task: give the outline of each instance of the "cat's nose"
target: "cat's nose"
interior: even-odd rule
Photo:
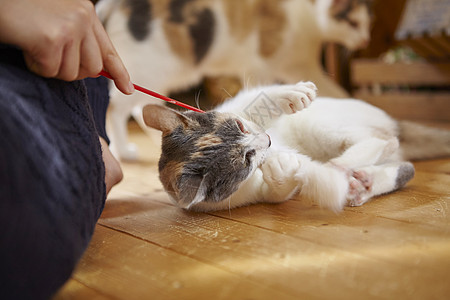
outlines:
[[[267,136],[269,141],[268,146],[269,148],[271,145],[271,140],[270,136],[266,133]]]

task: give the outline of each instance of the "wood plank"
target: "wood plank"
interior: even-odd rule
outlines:
[[[81,261],[76,272],[73,277],[78,281],[87,286],[113,298],[126,299],[232,299],[235,295],[239,295],[243,298],[258,299],[265,297],[272,299],[295,299],[281,291],[276,291],[267,286],[257,283],[202,262],[179,254],[175,251],[168,250],[129,235],[98,225],[89,249]]]
[[[415,51],[422,57],[428,60],[443,60],[448,59],[449,53],[436,44],[433,39],[426,36],[420,36],[401,41],[399,42],[411,47]]]
[[[383,63],[378,60],[368,59],[356,59],[352,61],[351,68],[351,80],[354,85],[362,85],[383,84],[402,85],[440,86],[444,85],[445,86],[450,84],[450,63],[446,62],[438,63],[419,62],[409,63],[397,63],[389,64]]]
[[[422,191],[417,191],[409,187],[407,187],[396,192],[394,198],[390,195],[381,196],[366,204],[363,211],[367,213],[392,219],[399,220],[409,223],[418,225],[418,224],[434,226],[444,232],[450,227],[450,195],[431,195]],[[348,208],[351,210],[362,211],[362,208]]]
[[[55,296],[54,294],[53,300],[71,300],[80,299],[99,300],[114,299],[118,299],[110,295],[106,296],[88,287],[73,279],[70,279],[62,288]]]
[[[365,101],[385,111],[395,118],[400,119],[420,120],[439,121],[447,122],[450,121],[450,93],[385,93],[378,95],[365,92],[355,91],[354,97]]]
[[[256,208],[250,208],[250,213],[242,209],[235,212],[230,216],[223,212],[217,214],[243,223],[265,228],[288,235],[307,240],[328,247],[335,247],[345,251],[351,251],[363,256],[370,257],[392,264],[412,267],[412,256],[416,260],[414,267],[424,271],[439,270],[444,273],[449,272],[445,269],[441,269],[441,264],[445,263],[450,267],[450,256],[447,252],[450,248],[450,235],[448,231],[435,228],[426,224],[422,226],[390,219],[380,217],[361,208],[347,208],[341,213],[337,215],[330,215],[324,214],[322,218],[317,212],[317,208],[313,208],[297,203],[300,201],[291,201],[275,206],[266,205]],[[439,247],[429,247],[429,252],[423,252],[423,244],[432,245],[438,243]]]
[[[437,34],[429,36],[431,37],[429,38],[440,47],[447,53],[447,58],[450,54],[450,39],[447,35],[446,37],[444,34],[437,35],[439,34]]]
[[[416,171],[420,171],[430,173],[441,173],[450,175],[450,160],[448,159],[443,158],[439,159],[431,160],[415,161],[414,164]]]
[[[386,296],[391,297],[429,295],[430,289],[434,290],[433,295],[443,295],[450,291],[450,287],[440,281],[436,282],[435,276],[448,276],[450,272],[449,268],[439,268],[444,264],[450,267],[450,239],[446,235],[448,242],[430,250],[430,260],[421,255],[417,260],[422,260],[422,264],[409,260],[421,252],[420,246],[415,246],[414,242],[404,241],[402,247],[398,250],[398,243],[389,244],[402,234],[411,234],[408,230],[398,233],[396,238],[391,236],[386,241],[377,239],[377,245],[383,245],[382,249],[365,245],[368,235],[353,226],[349,227],[344,226],[346,218],[311,207],[309,211],[313,216],[313,223],[303,216],[304,205],[297,201],[293,201],[280,205],[259,205],[237,209],[230,212],[222,212],[221,218],[198,213],[190,213],[163,203],[159,204],[147,199],[133,199],[131,203],[126,203],[122,200],[111,200],[110,205],[115,201],[120,201],[118,205],[140,206],[142,210],[130,217],[108,215],[108,205],[100,223],[149,241],[241,276],[293,295],[307,293],[322,298],[351,299],[363,299]],[[345,240],[351,243],[340,250],[330,244],[322,245],[323,240],[335,242],[340,232],[345,233],[347,229],[356,234],[353,239],[363,238],[363,242],[352,243],[347,234]],[[425,228],[416,235],[417,240],[428,241],[442,240],[442,233]],[[314,237],[319,243],[305,239],[303,233],[314,226]],[[265,225],[250,226],[239,217],[244,217],[248,222],[265,220]],[[317,222],[328,223],[331,218],[338,222],[336,226],[315,226]],[[284,212],[280,219],[273,216],[278,209]],[[265,207],[265,214],[255,214],[261,207]],[[376,257],[383,252],[388,262]],[[391,228],[400,228],[400,224],[395,223]],[[396,259],[403,262],[393,264]],[[118,211],[114,206],[110,211]],[[359,224],[367,224],[367,219]],[[390,287],[390,281],[396,283]],[[362,247],[354,247],[357,243]],[[383,238],[381,232],[378,237]],[[296,210],[291,208],[299,206]]]

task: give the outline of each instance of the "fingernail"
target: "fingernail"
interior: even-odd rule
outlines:
[[[130,81],[128,85],[128,91],[130,94],[134,93],[135,89],[133,83]]]

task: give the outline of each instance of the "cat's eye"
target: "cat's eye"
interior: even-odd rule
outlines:
[[[252,157],[256,154],[256,152],[253,148],[252,150],[247,151],[245,155],[245,160],[247,164],[250,164],[251,162]]]
[[[355,21],[351,20],[348,20],[349,25],[353,28],[357,28],[359,27],[359,23]]]
[[[240,120],[236,119],[236,123],[238,126],[238,127],[242,133],[248,133],[248,132],[245,128],[243,124]]]

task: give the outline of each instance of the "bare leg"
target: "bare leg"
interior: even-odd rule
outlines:
[[[123,178],[123,173],[120,164],[112,154],[109,149],[107,142],[103,138],[99,137],[100,142],[102,147],[102,155],[105,167],[105,175],[106,193],[108,194],[112,187],[120,182]]]

